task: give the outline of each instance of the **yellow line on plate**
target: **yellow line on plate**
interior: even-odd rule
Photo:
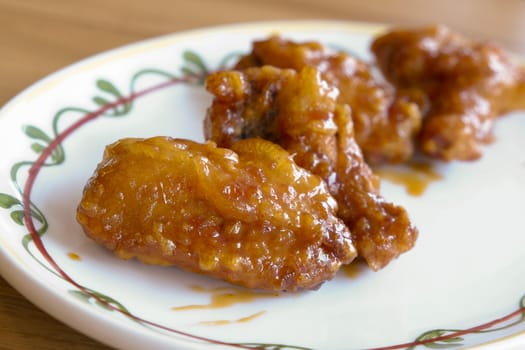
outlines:
[[[21,255],[19,255],[17,251],[13,249],[7,240],[5,240],[4,235],[0,233],[0,245],[5,252],[8,254],[4,254],[9,258],[14,258],[18,263],[24,267],[24,269],[29,269],[30,267],[28,263],[23,259]]]

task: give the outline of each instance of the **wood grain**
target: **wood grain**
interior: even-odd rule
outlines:
[[[525,53],[525,11],[525,0],[443,0],[430,2],[425,0],[281,0],[196,0],[192,1],[166,0],[92,0],[88,2],[60,0],[0,0],[0,106],[34,82],[65,66],[99,52],[139,40],[173,32],[199,27],[241,22],[290,19],[331,19],[379,21],[395,24],[410,24],[443,23],[472,36],[496,40],[518,52]],[[76,349],[81,350],[109,348],[75,331],[44,313],[11,287],[4,279],[0,278],[0,349],[34,350]]]
[[[4,350],[27,349],[52,350],[62,349],[81,350],[99,349],[104,350],[109,348],[71,329],[42,311],[29,302],[7,283],[4,279],[0,277],[0,349]]]

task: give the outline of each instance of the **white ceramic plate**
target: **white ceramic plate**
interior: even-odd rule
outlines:
[[[382,191],[387,198],[405,206],[421,232],[416,247],[376,274],[359,265],[343,272],[317,291],[277,295],[261,295],[212,279],[171,268],[147,266],[135,261],[122,261],[84,237],[74,217],[83,186],[101,157],[104,146],[122,137],[142,137],[164,135],[202,140],[202,118],[211,99],[201,86],[175,80],[218,68],[232,54],[249,51],[251,41],[277,31],[289,38],[299,40],[310,39],[345,48],[367,59],[369,39],[382,27],[352,23],[311,21],[236,25],[175,34],[116,49],[78,63],[38,82],[0,110],[0,266],[2,275],[30,300],[67,324],[113,347],[125,349],[191,349],[232,347],[273,349],[466,348],[522,348],[525,344],[525,152],[525,113],[515,113],[497,121],[496,142],[486,147],[484,157],[476,162],[434,166],[443,179],[433,182],[422,196],[409,196],[401,186],[384,181]]]

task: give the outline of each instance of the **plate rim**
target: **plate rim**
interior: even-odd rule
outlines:
[[[136,329],[126,324],[107,317],[102,313],[93,308],[67,298],[33,275],[21,263],[23,259],[12,252],[6,250],[0,239],[0,275],[29,301],[48,314],[77,331],[110,346],[116,346],[129,349],[137,346],[139,343],[136,338],[131,341],[122,337],[115,338],[113,329],[117,328],[123,332],[129,332],[136,333]],[[156,48],[169,45],[181,37],[197,35],[217,30],[230,32],[234,30],[243,30],[248,29],[260,31],[267,30],[271,27],[279,27],[289,31],[289,27],[303,27],[330,26],[337,30],[343,27],[368,33],[384,30],[389,24],[370,22],[339,20],[302,20],[285,20],[246,22],[226,24],[183,30],[137,41],[126,44],[88,56],[53,72],[36,81],[8,100],[0,109],[0,124],[4,114],[9,114],[10,110],[33,95],[44,94],[48,85],[56,83],[70,75],[81,74],[78,70],[90,65],[100,65],[107,59],[118,60],[135,52],[152,51]],[[517,347],[525,345],[525,330],[514,334],[481,344],[472,346],[466,349],[494,349],[493,345],[502,345],[507,349],[509,345]],[[143,345],[152,346],[152,342],[158,342],[159,349],[187,345],[185,338],[182,343],[174,343],[173,337],[151,332],[142,332],[146,337],[141,340],[149,340]],[[75,312],[82,315],[86,313],[97,321],[94,326],[86,326],[85,322],[72,322]],[[69,312],[61,312],[60,308],[52,308],[66,302]],[[210,344],[202,344],[192,343],[195,349],[208,348]],[[40,289],[30,288],[34,285],[38,285]],[[116,345],[116,338],[123,343]],[[99,327],[102,323],[107,327]],[[46,292],[37,295],[42,290]],[[100,329],[106,330],[101,334]]]

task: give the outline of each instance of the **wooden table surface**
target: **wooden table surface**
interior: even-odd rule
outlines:
[[[525,0],[437,0],[433,3],[426,0],[209,0],[93,0],[87,1],[69,0],[0,0],[0,106],[37,80],[67,65],[96,53],[139,40],[178,31],[205,26],[252,21],[294,19],[336,19],[384,22],[403,25],[438,23],[444,23],[470,36],[496,40],[516,52],[525,53],[525,25]],[[59,349],[109,349],[108,347],[77,332],[42,312],[0,277],[0,349],[34,350]]]

